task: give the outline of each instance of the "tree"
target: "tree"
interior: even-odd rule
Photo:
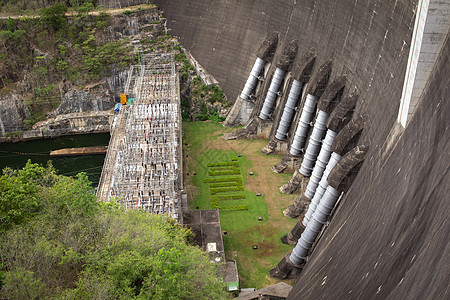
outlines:
[[[4,231],[9,229],[13,226],[23,223],[30,219],[39,209],[39,201],[38,197],[39,187],[35,182],[35,177],[43,174],[43,168],[28,161],[24,169],[18,172],[16,172],[11,169],[6,168],[3,174],[0,178],[0,231]]]
[[[46,8],[41,9],[41,15],[45,22],[56,32],[61,29],[65,27],[67,23],[67,20],[65,15],[67,11],[67,7],[60,3],[58,3],[53,6]]]
[[[12,299],[39,299],[42,294],[45,291],[46,287],[39,278],[36,278],[33,272],[28,271],[21,268],[16,269],[16,270],[6,273],[5,281],[6,283],[2,291],[6,294]]]
[[[0,298],[37,299],[52,297],[66,299],[116,299],[120,298],[157,299],[218,299],[225,298],[222,281],[217,278],[219,266],[212,261],[208,255],[189,243],[192,239],[191,231],[183,228],[175,221],[164,215],[153,215],[143,211],[123,211],[114,203],[99,203],[85,174],[80,173],[74,178],[57,175],[51,164],[45,168],[29,161],[23,170],[15,171],[7,168],[0,181],[2,220],[10,220],[0,233],[0,260],[3,264],[0,269],[4,276],[0,281],[4,286],[0,291]],[[13,206],[18,218],[14,219],[3,218],[9,215]]]
[[[6,23],[7,29],[12,32],[16,30],[17,26],[17,22],[13,19],[10,17],[9,17]]]

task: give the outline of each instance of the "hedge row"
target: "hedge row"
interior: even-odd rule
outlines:
[[[210,170],[214,171],[229,170],[231,170],[238,169],[234,166],[226,166],[222,167],[215,167]]]
[[[222,182],[220,183],[211,183],[209,186],[211,187],[209,188],[225,187],[229,187],[241,185],[236,182]]]
[[[213,196],[210,198],[217,198],[217,200],[236,200],[245,199],[245,195],[243,194],[237,194],[233,195],[225,195]]]
[[[246,205],[233,205],[235,206],[231,206],[219,207],[220,212],[221,211],[235,211],[244,210],[248,210],[248,206]]]
[[[227,182],[233,182],[242,183],[242,179],[241,176],[233,176],[229,177],[209,178],[204,179],[203,183],[210,183]]]
[[[233,157],[232,156],[231,161],[237,161],[239,159],[237,157]]]
[[[210,194],[213,195],[217,194],[218,193],[228,192],[235,191],[244,191],[243,186],[238,186],[234,187],[230,187],[212,188],[210,190]]]
[[[218,171],[209,171],[208,174],[210,176],[216,176],[233,175],[239,175],[241,174],[239,169],[233,169],[235,170]]]
[[[218,198],[216,197],[211,197],[211,203],[212,209],[219,209],[218,202]]]
[[[249,209],[247,205],[237,205],[221,207],[217,203],[221,200],[234,200],[245,199],[245,195],[227,195],[225,196],[212,196],[211,199],[211,203],[212,209],[220,209],[225,208],[225,209],[230,211],[233,210],[244,210],[242,209],[228,209],[228,207],[246,207],[245,210]]]
[[[237,161],[233,161],[231,162],[222,162],[212,163],[208,163],[207,167],[213,167],[228,166],[232,166],[239,167],[239,163]]]

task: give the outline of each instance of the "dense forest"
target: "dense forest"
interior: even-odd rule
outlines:
[[[115,202],[99,203],[86,176],[81,173],[74,178],[58,175],[51,163],[46,167],[29,162],[22,170],[5,169],[0,179],[0,253],[1,265],[0,298],[13,299],[120,299],[128,298],[151,299],[224,299],[223,283],[218,278],[218,265],[210,261],[208,255],[195,246],[191,245],[192,234],[167,216],[152,215],[142,211],[125,211],[119,208]]]
[[[132,64],[139,63],[140,51],[144,53],[175,52],[182,88],[182,108],[184,120],[204,120],[223,121],[224,115],[219,116],[221,109],[230,109],[232,102],[228,101],[220,87],[214,85],[210,86],[203,84],[178,43],[163,26],[160,14],[156,13],[151,24],[145,24],[145,31],[135,35],[121,33],[129,24],[133,24],[133,16],[142,10],[154,7],[154,5],[136,7],[132,10],[124,9],[118,21],[100,6],[95,6],[96,1],[14,1],[0,0],[1,13],[5,16],[0,22],[0,97],[8,101],[8,95],[20,94],[30,114],[23,121],[23,129],[30,129],[34,124],[47,118],[60,105],[63,95],[70,89],[80,90],[98,83],[105,78],[116,75],[125,70]],[[6,17],[13,14],[14,18]]]
[[[15,92],[23,96],[31,114],[24,124],[29,127],[35,123],[46,118],[46,113],[57,107],[60,102],[62,85],[66,89],[73,86],[82,88],[86,84],[97,81],[102,78],[127,67],[133,62],[134,58],[127,39],[114,40],[112,36],[105,31],[111,23],[111,16],[101,12],[95,15],[88,14],[95,8],[93,4],[85,1],[84,5],[75,7],[74,16],[69,18],[66,14],[69,7],[59,3],[39,10],[40,17],[32,17],[10,18],[0,22],[0,96]]]

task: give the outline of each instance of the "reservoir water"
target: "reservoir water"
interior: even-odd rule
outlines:
[[[100,146],[104,146],[108,145],[110,137],[109,133],[101,133],[99,134],[91,134],[67,136],[51,139],[47,139],[13,143],[4,143],[0,144],[0,169],[7,167],[15,169],[23,168],[29,158],[34,163],[39,163],[45,166],[48,160],[52,160],[54,167],[58,170],[58,174],[69,176],[74,176],[80,172],[86,172],[94,187],[97,187],[101,172],[105,155],[80,156],[76,157],[49,157],[50,151],[65,148]]]

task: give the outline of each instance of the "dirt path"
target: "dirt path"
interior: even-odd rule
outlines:
[[[98,10],[89,12],[88,14],[91,15],[97,16],[101,14],[102,13],[106,13],[110,15],[117,15],[122,13],[126,11],[134,11],[147,9],[155,7],[155,5],[149,4],[143,4],[139,5],[120,8]],[[35,15],[7,15],[1,14],[0,19],[6,19],[13,18],[11,19],[30,18],[38,18],[41,16],[37,14]],[[66,13],[66,16],[75,16],[78,14],[74,11],[70,11]]]

